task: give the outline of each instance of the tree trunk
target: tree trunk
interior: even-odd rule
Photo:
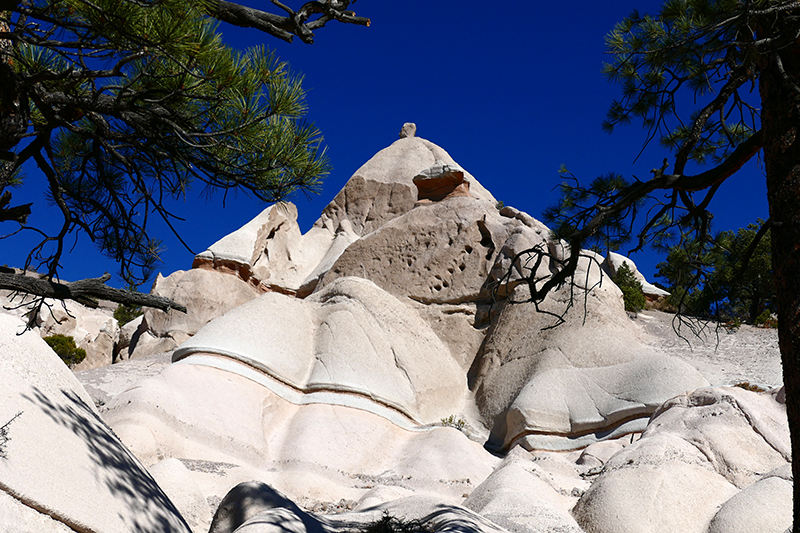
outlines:
[[[777,299],[779,344],[782,358],[784,384],[786,389],[786,403],[792,446],[792,457],[800,460],[800,130],[800,69],[800,45],[796,43],[780,51],[780,64],[774,56],[763,65],[760,78],[760,91],[762,102],[762,127],[764,142],[764,159],[771,219],[774,223],[772,230],[772,257]],[[792,461],[794,481],[794,533],[800,531],[800,461]]]

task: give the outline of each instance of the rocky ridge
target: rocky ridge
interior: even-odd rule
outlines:
[[[77,373],[85,389],[53,367],[53,353],[29,332],[0,350],[23,354],[29,364],[14,359],[9,368],[26,368],[0,395],[0,413],[8,419],[19,409],[40,430],[68,439],[71,447],[57,452],[79,457],[69,491],[41,490],[15,473],[34,451],[48,447],[12,421],[0,469],[0,504],[21,531],[134,531],[348,531],[390,514],[440,530],[636,532],[685,531],[784,531],[791,520],[790,452],[782,388],[760,393],[722,386],[755,366],[727,364],[727,373],[714,372],[715,361],[737,358],[733,344],[694,356],[647,333],[665,331],[666,317],[651,310],[631,320],[607,271],[620,261],[586,254],[576,278],[582,287],[580,305],[567,306],[574,295],[567,286],[553,293],[538,308],[527,301],[523,276],[548,277],[559,265],[546,257],[537,264],[517,255],[526,249],[547,249],[554,258],[566,252],[539,221],[508,206],[500,210],[491,194],[441,148],[415,136],[416,128],[408,123],[397,140],[358,170],[307,233],[301,234],[292,204],[273,206],[196,257],[193,269],[157,279],[152,291],[188,305],[188,315],[148,311],[130,334],[127,363]],[[108,499],[107,508],[85,507],[81,494],[95,494],[95,479],[108,479]],[[150,507],[113,512],[129,498],[150,498]],[[0,323],[6,337],[20,324],[10,317]],[[98,434],[110,451],[99,455],[91,451]],[[761,383],[779,387],[772,370],[764,370]],[[774,504],[769,513],[747,513]],[[565,322],[551,329],[556,314]]]

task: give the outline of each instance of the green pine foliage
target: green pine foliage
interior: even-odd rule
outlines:
[[[86,356],[85,350],[77,347],[73,337],[60,334],[49,336],[42,338],[64,362],[66,364],[71,367],[76,365],[84,360]]]
[[[559,187],[561,195],[558,201],[544,210],[542,214],[543,220],[553,228],[553,238],[568,240],[576,230],[594,217],[598,211],[613,202],[616,197],[630,187],[631,181],[618,174],[611,172],[597,177],[586,187],[580,186],[575,177],[563,166],[558,172],[563,180]],[[583,241],[583,247],[602,253],[619,250],[621,246],[630,240],[630,224],[626,219],[642,204],[638,201],[629,209],[605,220],[601,226]]]
[[[766,232],[750,251],[753,241],[765,222],[760,220],[736,231],[720,232],[707,247],[700,247],[696,241],[690,239],[670,249],[666,261],[658,264],[656,276],[664,279],[671,294],[670,302],[686,314],[714,317],[724,321],[738,321],[756,325],[775,325],[773,314],[776,309],[776,295],[773,275],[770,231]]]
[[[264,46],[238,51],[224,45],[215,19],[209,17],[206,2],[117,0],[61,0],[57,2],[30,2],[25,8],[25,16],[0,13],[0,24],[8,23],[16,43],[0,61],[12,66],[19,91],[14,98],[23,105],[12,118],[22,121],[22,134],[0,136],[0,150],[9,163],[0,168],[0,186],[19,176],[21,166],[32,158],[47,177],[47,198],[63,216],[63,227],[31,247],[48,274],[54,273],[66,245],[51,247],[50,242],[64,243],[75,231],[87,234],[104,254],[120,262],[120,277],[134,284],[148,278],[157,264],[161,245],[148,231],[148,221],[155,216],[171,224],[170,202],[182,199],[193,187],[204,193],[237,189],[267,202],[280,201],[295,192],[315,192],[330,168],[319,131],[304,119],[307,110],[301,77],[292,73],[287,64]]]
[[[739,0],[667,0],[656,15],[642,15],[636,11],[617,25],[606,37],[607,50],[615,59],[604,66],[604,73],[609,80],[622,85],[622,97],[610,105],[603,128],[610,132],[618,125],[637,120],[652,133],[648,138],[658,137],[662,146],[671,150],[678,150],[697,133],[690,122],[676,120],[673,126],[668,126],[668,121],[680,115],[679,89],[693,93],[696,100],[717,93],[721,84],[736,82],[736,86],[756,78],[755,69],[747,67],[756,57],[746,45],[752,37],[753,27],[746,23],[738,24],[735,16],[745,5]],[[753,134],[757,126],[757,110],[737,95],[726,112],[705,116],[703,131],[686,156],[698,163],[719,162],[727,156],[730,150]],[[754,9],[788,2],[762,1],[749,2]],[[730,66],[744,66],[736,74],[744,79],[734,80],[729,78]],[[743,43],[743,47],[727,46],[733,42]],[[692,120],[700,116],[694,113]]]
[[[646,302],[641,283],[637,280],[627,262],[623,262],[612,279],[622,292],[626,311],[637,312],[645,308]]]
[[[125,304],[121,304],[114,310],[113,316],[117,321],[120,327],[130,322],[143,314],[141,306],[137,306]]]

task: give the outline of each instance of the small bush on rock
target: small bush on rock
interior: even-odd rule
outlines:
[[[753,322],[756,327],[769,328],[777,328],[777,320],[770,310],[766,309],[761,313],[757,316]]]
[[[627,262],[623,262],[616,274],[612,279],[622,292],[626,311],[636,312],[645,308],[646,300],[643,292],[641,283],[634,277],[633,272],[629,267]]]
[[[765,392],[765,389],[757,385],[746,382],[742,382],[734,385],[734,387],[741,388],[748,391],[760,393],[761,392]]]
[[[120,304],[114,312],[113,316],[117,321],[120,327],[135,319],[143,314],[143,312],[140,306],[136,306],[125,304]]]
[[[77,347],[73,337],[60,334],[50,336],[42,338],[68,366],[72,366],[76,365],[85,359],[86,355],[85,350]]]
[[[457,418],[453,415],[449,415],[449,417],[441,419],[441,425],[444,427],[452,427],[460,431],[464,430],[466,426],[466,422],[461,418]]]

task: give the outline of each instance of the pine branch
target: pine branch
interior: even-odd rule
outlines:
[[[307,2],[296,12],[279,2],[272,2],[288,13],[288,16],[282,16],[260,10],[224,0],[211,0],[209,4],[208,12],[213,17],[219,20],[236,26],[256,29],[288,42],[292,42],[294,35],[298,36],[305,44],[313,44],[314,40],[313,30],[322,27],[330,20],[334,19],[346,23],[369,26],[370,19],[363,17],[357,17],[352,11],[345,11],[350,1],[313,1]],[[313,14],[320,14],[319,18],[308,22],[308,18]]]
[[[166,312],[171,308],[186,314],[187,308],[165,297],[117,289],[108,286],[104,283],[109,280],[111,275],[107,273],[99,278],[91,278],[68,283],[59,283],[18,274],[0,273],[0,289],[17,291],[41,297],[62,300],[73,300],[90,307],[97,307],[96,299],[107,300],[122,304],[155,308]]]

